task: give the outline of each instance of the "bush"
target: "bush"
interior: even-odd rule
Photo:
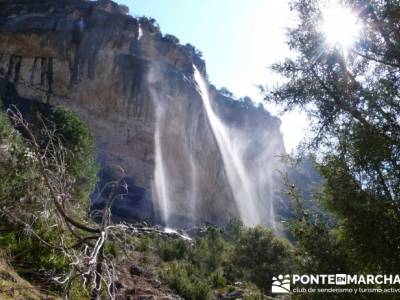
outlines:
[[[292,247],[286,240],[280,239],[274,236],[272,230],[258,226],[258,227],[246,229],[242,234],[234,251],[232,260],[238,268],[242,268],[246,279],[247,279],[255,284],[265,293],[269,293],[272,282],[272,277],[277,274],[290,274],[294,263],[294,256]]]
[[[233,218],[225,228],[221,228],[212,226],[200,234],[191,241],[166,239],[155,236],[141,237],[138,241],[138,250],[155,252],[163,262],[155,265],[161,268],[161,278],[164,283],[185,299],[210,299],[213,289],[222,292],[236,290],[235,282],[242,282],[241,289],[245,290],[244,299],[256,299],[261,297],[262,293],[270,293],[273,276],[284,273],[291,273],[296,263],[293,249],[289,242],[275,236],[272,230],[262,227],[248,228],[239,220]]]
[[[232,242],[238,241],[240,238],[241,234],[242,234],[244,229],[244,225],[242,221],[238,219],[235,218],[231,220],[226,227],[225,232],[227,239],[228,240]]]
[[[49,127],[55,126],[57,135],[61,138],[62,145],[66,148],[66,163],[68,176],[74,178],[73,191],[73,198],[80,201],[76,203],[79,207],[82,203],[86,209],[89,202],[89,196],[92,191],[97,180],[98,165],[96,161],[95,152],[95,144],[94,139],[88,127],[76,114],[69,110],[64,108],[57,108],[51,116],[45,116],[45,122],[49,123],[48,120],[54,124],[45,124]],[[21,199],[31,199],[46,198],[43,194],[45,189],[38,183],[42,179],[37,170],[37,162],[34,161],[33,156],[26,144],[25,145],[20,133],[12,127],[6,114],[0,111],[0,173],[2,180],[0,184],[0,200],[7,199],[17,201]],[[46,147],[48,141],[46,136],[43,132],[43,125],[37,117],[34,117],[32,129],[37,139],[42,147]],[[31,116],[37,116],[33,111]],[[82,211],[81,206],[76,209]],[[41,194],[38,189],[42,190]]]
[[[33,210],[36,204],[47,199],[47,190],[44,186],[43,181],[37,172],[38,168],[37,163],[34,159],[33,155],[23,142],[21,135],[12,126],[6,114],[0,111],[0,201],[1,208],[7,207],[8,209],[13,208],[20,211],[27,207]],[[2,223],[6,222],[7,217],[3,217],[0,221]],[[13,211],[8,212],[13,214]]]
[[[70,258],[64,252],[65,248],[71,247],[75,243],[76,239],[59,219],[48,189],[44,183],[43,175],[40,171],[38,157],[30,149],[31,144],[25,141],[22,135],[13,128],[6,114],[0,111],[0,228],[2,232],[0,239],[0,247],[5,249],[9,254],[14,265],[19,266],[23,277],[28,277],[43,287],[60,290],[61,286],[51,279],[64,275],[71,269]],[[45,164],[49,174],[54,175],[47,178],[55,189],[62,187],[68,201],[70,190],[81,194],[87,202],[92,183],[96,178],[97,166],[94,162],[94,142],[86,125],[75,115],[65,109],[57,109],[53,115],[46,115],[43,122],[29,123],[29,127],[41,148],[37,150],[46,154]],[[44,134],[46,129],[52,132],[51,121],[55,123],[62,145],[55,143],[54,148],[46,148],[49,135]],[[64,153],[65,149],[65,160],[68,164],[66,175],[53,157],[61,157]],[[111,244],[107,249],[107,254],[119,255]],[[74,211],[85,212],[79,205],[73,205]],[[81,290],[73,291],[74,295],[78,295]],[[78,251],[78,246],[73,248]]]
[[[183,46],[183,47],[185,50],[186,51],[191,55],[199,58],[202,58],[203,55],[201,51],[197,49],[192,45],[189,43],[188,43]]]
[[[220,269],[214,272],[210,275],[210,282],[213,288],[221,288],[226,286],[226,280],[224,276],[223,271]]]
[[[221,229],[214,227],[210,227],[207,232],[205,236],[196,239],[194,247],[189,260],[197,266],[202,270],[203,270],[204,274],[208,274],[218,269],[229,257],[229,249],[227,242],[223,238],[221,233]]]
[[[211,288],[208,282],[190,271],[191,267],[180,263],[175,262],[168,267],[162,274],[162,278],[165,283],[171,288],[185,299],[202,300],[208,299],[211,291]]]
[[[176,36],[169,34],[165,34],[164,39],[167,41],[172,43],[176,45],[180,43],[180,41]]]
[[[9,254],[17,265],[28,274],[33,271],[38,275],[39,270],[46,271],[47,274],[42,274],[50,281],[49,275],[54,275],[66,272],[69,266],[67,260],[63,254],[59,249],[49,247],[44,243],[50,243],[58,238],[59,232],[55,229],[49,229],[46,223],[38,221],[31,228],[39,235],[41,240],[34,236],[28,228],[21,227],[19,228],[10,228],[12,230],[0,236],[0,244]]]
[[[183,240],[167,239],[160,239],[158,243],[158,252],[161,259],[165,261],[170,261],[178,259],[178,260],[183,259],[185,258],[189,251],[189,246],[187,242]]]
[[[60,107],[55,110],[52,117],[58,133],[62,138],[63,146],[67,148],[66,159],[68,173],[75,178],[76,182],[74,186],[74,197],[78,200],[85,201],[85,205],[89,204],[88,202],[89,195],[92,191],[97,180],[97,174],[99,167],[96,161],[95,150],[95,143],[94,138],[86,124],[73,112],[65,108]]]

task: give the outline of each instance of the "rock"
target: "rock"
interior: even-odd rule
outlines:
[[[157,279],[149,279],[149,281],[153,286],[154,288],[158,288],[162,286],[162,283]]]
[[[237,299],[242,299],[243,295],[244,295],[244,291],[242,290],[235,290],[230,292],[224,293],[220,293],[216,295],[216,299],[222,300]]]
[[[143,275],[144,272],[143,269],[135,265],[132,265],[130,268],[130,274],[133,275],[139,276]]]
[[[162,214],[162,205],[155,200],[154,185],[155,179],[156,143],[155,138],[159,136],[168,186],[170,221],[170,226],[186,226],[201,222],[224,224],[233,217],[239,217],[239,210],[227,177],[223,161],[204,109],[193,75],[193,64],[206,76],[205,63],[192,47],[179,45],[164,37],[151,19],[133,17],[126,14],[126,9],[109,0],[90,1],[78,0],[10,1],[2,1],[0,13],[0,95],[9,104],[19,102],[25,104],[31,101],[45,103],[51,106],[65,106],[76,112],[88,125],[96,138],[98,158],[104,168],[120,166],[125,170],[128,189],[128,193],[116,200],[112,208],[113,216],[119,220],[136,221],[141,218],[149,222],[160,221]],[[246,167],[259,169],[264,160],[273,161],[268,168],[275,168],[278,155],[284,153],[283,139],[279,130],[280,121],[263,110],[223,96],[214,87],[209,86],[215,110],[225,124],[236,130],[235,135],[246,137],[247,149],[244,154]],[[270,215],[265,212],[261,219],[268,222]],[[271,205],[261,202],[260,211]],[[102,200],[100,196],[94,205],[102,206]],[[267,191],[272,190],[273,183],[264,186]],[[263,197],[262,201],[273,201],[268,197]],[[139,39],[139,26],[143,34]],[[262,161],[254,158],[261,157]]]
[[[115,281],[114,284],[116,289],[120,289],[124,288],[123,284],[121,282],[117,281]]]
[[[10,145],[6,144],[0,144],[0,159],[6,161],[6,160],[10,160],[12,157],[11,152]]]
[[[230,292],[225,296],[229,299],[234,299],[241,298],[243,296],[244,292],[243,290],[236,290],[231,292]]]

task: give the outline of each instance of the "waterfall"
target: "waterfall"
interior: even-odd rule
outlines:
[[[211,105],[211,102],[206,83],[203,77],[196,67],[194,65],[194,77],[199,89],[207,117],[220,151],[223,160],[224,166],[229,183],[232,190],[235,202],[239,211],[240,217],[245,224],[249,226],[253,226],[262,223],[260,211],[258,206],[259,198],[255,186],[251,183],[252,177],[246,169],[243,159],[240,154],[238,147],[235,143],[235,139],[232,137],[233,133],[224,124],[215,113]]]
[[[156,117],[155,128],[154,140],[155,146],[155,159],[154,180],[153,189],[158,203],[158,207],[160,215],[162,222],[168,225],[169,221],[170,209],[170,205],[169,186],[167,182],[168,175],[167,177],[166,171],[165,160],[163,156],[163,145],[161,135],[162,126],[164,125],[165,113],[163,106],[157,104],[155,119]]]
[[[138,31],[137,40],[140,40],[143,35],[143,31],[142,30],[140,22],[138,25]]]
[[[190,226],[200,222],[213,222],[218,214],[223,221],[236,215],[248,226],[265,225],[275,228],[274,191],[274,182],[273,175],[276,169],[279,169],[275,155],[280,151],[280,137],[266,127],[256,125],[258,120],[251,120],[251,127],[244,124],[239,118],[237,123],[225,123],[215,110],[207,88],[207,83],[198,70],[194,67],[195,86],[200,97],[195,101],[188,101],[187,96],[173,94],[173,90],[165,85],[156,85],[163,79],[157,67],[150,70],[148,76],[151,98],[155,108],[154,139],[155,167],[153,176],[154,180],[152,189],[158,222],[170,227]],[[193,88],[193,81],[187,83]]]
[[[159,219],[158,221],[166,226],[178,226],[184,223],[189,224],[197,219],[196,207],[198,198],[197,167],[198,163],[195,157],[193,133],[195,122],[183,121],[183,117],[189,117],[185,114],[179,114],[179,122],[174,123],[171,111],[176,113],[176,109],[170,109],[174,99],[163,90],[156,90],[152,88],[150,91],[152,100],[155,106],[154,141],[155,167],[153,176],[154,180],[152,189],[157,210],[156,214]],[[179,145],[178,152],[170,150],[176,149],[171,145],[175,144]]]

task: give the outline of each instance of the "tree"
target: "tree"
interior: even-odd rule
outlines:
[[[12,127],[7,115],[0,111],[0,200],[0,207],[6,207],[23,208],[25,205],[34,206],[36,202],[41,201],[46,198],[47,194],[45,190],[41,190],[43,183],[37,175],[37,166],[34,161],[32,152],[24,145],[23,140],[17,131]],[[2,223],[3,219],[0,219],[0,223]]]
[[[89,195],[92,191],[97,180],[97,174],[99,170],[99,167],[96,161],[95,140],[87,125],[80,119],[78,115],[67,109],[62,107],[57,107],[52,116],[52,121],[54,122],[57,129],[56,133],[61,136],[63,145],[66,149],[66,161],[67,171],[75,178],[76,182],[74,186],[74,198],[85,201],[87,205]]]
[[[277,238],[271,230],[258,226],[243,231],[237,245],[234,250],[232,261],[240,268],[242,269],[245,275],[245,278],[254,283],[265,293],[269,293],[272,285],[272,277],[278,274],[289,274],[292,269],[294,258],[291,246],[286,240]]]
[[[400,235],[397,228],[400,224],[400,79],[400,3],[395,1],[367,1],[361,0],[343,1],[342,4],[359,13],[359,17],[363,24],[361,38],[352,49],[343,49],[339,46],[330,46],[325,42],[324,33],[320,31],[323,1],[309,0],[297,0],[292,3],[292,8],[299,14],[299,23],[288,31],[288,46],[299,55],[294,58],[288,58],[284,62],[273,65],[273,69],[289,80],[275,89],[264,89],[266,100],[283,105],[284,111],[299,108],[306,112],[312,121],[312,131],[314,135],[308,143],[308,150],[318,153],[320,171],[326,180],[321,194],[318,198],[333,215],[337,221],[334,231],[336,243],[342,243],[343,254],[356,256],[358,267],[370,270],[391,272],[400,266],[400,260],[393,260],[393,255],[400,246]],[[379,256],[379,261],[372,258]]]
[[[172,44],[176,45],[180,43],[180,40],[175,36],[171,34],[165,34],[164,36],[164,40],[165,40],[172,43]]]
[[[5,126],[0,129],[0,143],[3,152],[0,156],[0,166],[5,168],[4,180],[0,185],[0,224],[4,227],[0,242],[11,254],[19,257],[27,267],[47,270],[46,280],[55,284],[64,285],[66,297],[70,299],[75,297],[71,292],[72,285],[79,283],[85,287],[80,293],[80,298],[86,289],[85,282],[91,282],[90,299],[98,299],[101,295],[102,282],[106,285],[108,294],[112,297],[115,295],[113,258],[105,255],[105,247],[116,240],[123,242],[120,238],[115,237],[116,232],[128,231],[128,226],[110,224],[110,206],[117,195],[111,191],[103,211],[98,212],[101,216],[101,224],[96,224],[88,217],[88,213],[78,213],[83,210],[74,201],[76,179],[90,167],[81,161],[82,149],[87,150],[84,142],[89,135],[82,134],[88,129],[76,116],[63,111],[64,135],[60,135],[57,127],[53,122],[43,121],[40,132],[33,131],[34,126],[27,122],[19,111],[14,107],[7,111],[12,123],[1,112],[0,124]],[[67,146],[69,142],[76,146],[73,161]],[[114,192],[119,187],[120,181],[110,183]],[[87,160],[94,154],[83,151]],[[82,162],[82,168],[78,172],[78,166]],[[11,124],[21,132],[13,129]]]
[[[232,98],[234,97],[234,94],[225,87],[221,87],[219,90],[219,91],[222,95],[227,97]]]
[[[54,116],[49,115],[45,116],[36,111],[41,127],[28,122],[14,105],[7,111],[7,115],[0,111],[0,211],[0,226],[2,233],[0,237],[0,245],[13,257],[13,261],[18,263],[32,273],[31,277],[47,284],[43,287],[52,287],[58,291],[62,288],[66,299],[75,299],[88,298],[96,300],[105,296],[114,299],[117,293],[115,260],[118,252],[128,253],[128,236],[152,234],[169,237],[173,235],[159,230],[141,225],[113,224],[111,220],[111,206],[114,200],[127,192],[127,186],[123,183],[124,172],[121,167],[105,186],[108,190],[104,207],[90,212],[82,208],[75,199],[79,176],[90,173],[93,168],[86,164],[93,162],[94,153],[90,153],[92,142],[87,126],[72,112],[63,110]],[[181,243],[176,244],[183,251]],[[86,197],[85,202],[91,201]],[[99,220],[97,224],[93,219]]]

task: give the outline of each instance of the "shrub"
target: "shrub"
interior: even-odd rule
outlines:
[[[243,232],[233,253],[232,261],[236,264],[238,268],[242,268],[246,279],[247,279],[255,284],[265,293],[269,292],[272,282],[272,276],[283,273],[290,273],[294,260],[293,250],[290,244],[285,240],[275,237],[272,230],[258,226],[257,227],[247,229]]]
[[[220,269],[214,272],[210,275],[210,282],[213,288],[221,288],[225,286],[226,284],[226,280],[224,276],[223,271]]]
[[[176,45],[180,43],[180,41],[176,36],[169,34],[165,34],[164,39],[169,42],[171,42]]]
[[[187,242],[183,240],[177,239],[179,240],[171,239],[160,239],[158,243],[158,252],[161,259],[165,261],[170,261],[178,259],[178,260],[183,259],[185,258],[189,251],[189,246]]]
[[[67,170],[69,174],[75,178],[76,182],[74,186],[74,197],[79,200],[84,201],[88,204],[88,199],[89,195],[92,191],[97,180],[97,174],[99,167],[96,161],[95,152],[95,141],[87,125],[73,112],[65,108],[60,107],[55,110],[52,117],[58,133],[62,138],[63,146],[67,148],[66,155]]]
[[[15,263],[17,263],[26,273],[46,270],[46,276],[48,281],[50,281],[49,275],[53,275],[66,272],[68,265],[68,261],[60,250],[50,247],[45,244],[57,239],[60,233],[55,229],[49,229],[46,223],[39,221],[32,226],[32,228],[39,237],[40,235],[40,241],[36,236],[32,235],[30,229],[25,227],[15,228],[10,228],[10,231],[0,236],[0,244],[11,256]]]
[[[228,240],[234,242],[234,241],[238,241],[244,229],[244,225],[242,221],[238,219],[235,218],[231,220],[226,227],[225,232],[226,235]]]
[[[192,45],[189,43],[188,43],[183,46],[183,47],[190,55],[200,58],[202,58],[203,55],[201,51],[197,49]]]
[[[216,227],[208,227],[207,231],[196,237],[191,243],[181,240],[158,239],[151,242],[146,238],[146,248],[151,244],[156,248],[156,252],[164,262],[161,277],[165,284],[186,299],[205,299],[209,297],[213,289],[225,290],[235,290],[234,284],[238,281],[242,282],[241,288],[245,289],[244,299],[255,299],[265,293],[269,293],[272,282],[272,276],[283,273],[290,273],[295,265],[294,251],[288,241],[276,237],[272,230],[262,227],[246,228],[240,220],[232,219],[224,229]]]
[[[18,111],[13,116],[18,129],[23,127],[25,136],[34,135],[38,143],[31,143],[33,138],[26,142],[21,134],[13,128],[6,114],[0,111],[0,223],[2,234],[0,238],[0,247],[4,248],[10,256],[14,265],[21,267],[21,273],[46,288],[62,288],[51,279],[63,275],[71,270],[71,256],[65,255],[65,249],[71,249],[73,244],[74,251],[79,251],[79,244],[60,219],[54,204],[54,193],[50,198],[49,185],[70,200],[69,191],[78,191],[88,196],[90,181],[95,180],[95,164],[90,165],[94,160],[94,142],[85,124],[75,115],[63,109],[57,109],[52,116],[46,115],[43,123],[39,122],[29,124],[25,127],[25,121],[19,118]],[[49,186],[45,184],[43,175],[40,171],[39,156],[32,152],[29,147],[33,145],[39,146],[31,148],[43,153],[45,169]],[[58,145],[58,139],[54,139],[52,132],[53,127],[48,127],[52,120],[55,123],[58,135],[63,143]],[[57,164],[59,157],[64,157],[68,165],[65,175],[63,166]],[[112,244],[106,250],[107,254],[118,255]],[[86,212],[77,205],[73,205],[75,211]],[[53,142],[47,149],[47,139]],[[71,292],[77,296],[80,290]],[[75,175],[80,179],[75,181]],[[83,198],[88,201],[87,197]]]
[[[186,299],[203,300],[208,299],[211,291],[211,288],[208,282],[195,274],[191,274],[190,270],[191,268],[185,264],[174,262],[162,274],[162,278],[165,283],[176,292],[180,295]]]
[[[33,210],[36,203],[43,201],[47,198],[47,189],[44,188],[43,182],[37,171],[37,162],[33,159],[33,155],[23,142],[20,134],[12,126],[6,114],[0,111],[0,200],[1,208],[7,207],[7,209],[14,208],[21,211],[28,206]],[[6,222],[8,218],[4,215],[0,220],[1,223]],[[7,211],[11,214],[14,211]]]
[[[118,5],[119,10],[121,13],[126,15],[129,14],[129,7],[125,5],[121,4]]]
[[[222,265],[222,263],[228,259],[228,245],[226,241],[222,238],[221,229],[214,227],[210,227],[207,232],[205,236],[196,239],[192,254],[190,258],[191,262],[195,264],[207,274],[216,270]]]

